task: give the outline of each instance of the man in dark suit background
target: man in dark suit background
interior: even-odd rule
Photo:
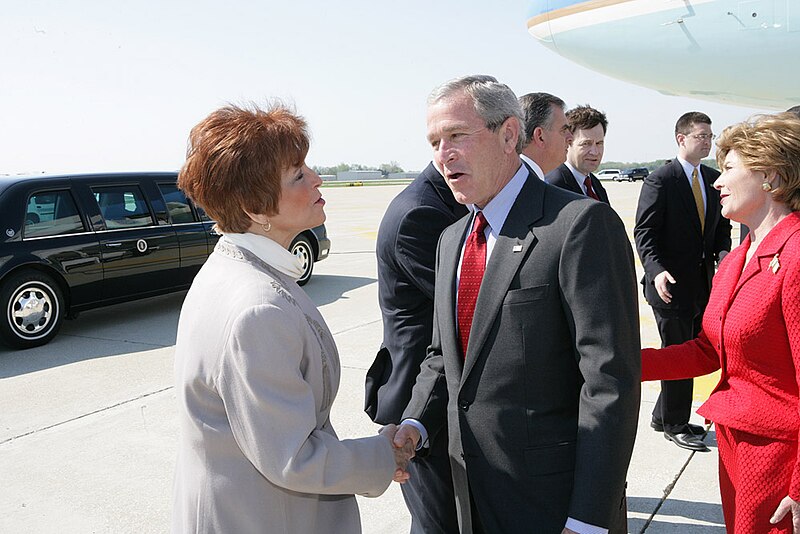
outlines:
[[[460,532],[541,533],[627,531],[622,503],[626,472],[634,442],[640,393],[640,369],[638,315],[632,252],[621,220],[607,205],[580,197],[533,178],[518,156],[523,144],[522,112],[512,90],[489,76],[469,76],[449,82],[433,91],[428,101],[428,139],[434,151],[434,159],[458,202],[469,206],[472,213],[444,230],[437,249],[433,339],[394,443],[400,447],[410,440],[416,445],[425,444],[447,428]]]
[[[597,177],[593,174],[602,162],[604,150],[604,138],[607,130],[608,122],[605,114],[585,104],[569,110],[566,114],[569,127],[573,134],[573,139],[567,152],[566,162],[547,174],[545,179],[549,183],[567,190],[599,200],[610,205],[609,198],[606,191]]]
[[[642,280],[645,298],[652,308],[664,347],[692,339],[699,333],[703,312],[708,301],[715,265],[731,248],[730,223],[720,215],[720,194],[712,185],[719,175],[718,171],[701,164],[701,160],[708,156],[714,136],[711,129],[711,119],[702,112],[689,112],[679,118],[675,127],[675,137],[678,147],[678,157],[666,163],[646,178],[642,187],[638,203],[634,233],[637,248],[645,273]],[[651,426],[680,447],[696,451],[709,451],[701,439],[705,432],[705,428],[689,424],[693,386],[693,379],[674,381],[662,381],[660,394],[652,415]]]
[[[456,202],[443,177],[431,162],[418,177],[394,198],[385,213],[378,231],[377,248],[379,302],[383,318],[383,344],[367,374],[365,410],[376,424],[399,423],[411,396],[411,392],[432,337],[433,315],[435,251],[441,231],[468,213],[466,207]],[[454,533],[458,528],[448,450],[447,434],[443,432],[433,443],[427,455],[414,458],[408,468],[410,479],[400,487],[412,518],[411,533]]]
[[[568,146],[572,142],[573,136],[565,115],[565,101],[549,93],[537,92],[524,95],[518,98],[522,108],[526,141],[519,156],[534,172],[540,179],[544,180],[545,175],[566,161]]]

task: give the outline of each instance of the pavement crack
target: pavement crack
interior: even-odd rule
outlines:
[[[662,506],[666,501],[696,453],[696,451],[692,451],[686,461],[671,482],[666,487],[663,492],[663,496],[659,501],[657,505],[639,532],[639,534],[644,534],[652,522]]]
[[[90,336],[75,334],[68,334],[64,333],[58,337],[69,337],[81,339],[87,339],[91,340],[115,342],[119,342],[138,345],[142,345],[159,348],[164,348],[174,346],[174,344],[168,345],[152,343],[140,341],[132,340],[107,338],[103,337],[94,336]]]
[[[150,396],[155,395],[174,388],[174,386],[170,386],[151,392],[143,394],[133,398],[121,401],[112,405],[89,412],[63,421],[39,428],[14,436],[5,439],[0,441],[0,445],[8,443],[12,441],[55,428],[71,422],[75,421],[131,403]]]
[[[332,333],[333,336],[337,336],[351,331],[359,329],[372,324],[380,323],[383,319],[377,319],[359,324]]]

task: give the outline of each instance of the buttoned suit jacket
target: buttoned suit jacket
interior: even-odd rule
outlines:
[[[467,208],[456,201],[451,190],[432,163],[425,170],[392,200],[385,213],[379,228],[376,248],[378,275],[378,296],[383,319],[383,342],[375,360],[367,373],[366,384],[365,410],[374,421],[381,424],[399,423],[410,398],[412,390],[432,337],[433,319],[435,252],[440,235],[445,228],[467,214]]]
[[[751,241],[749,236],[721,262],[703,319],[703,327],[697,339],[658,350],[646,349],[642,351],[643,380],[690,378],[707,374],[722,368],[720,381],[698,413],[722,425],[756,435],[783,441],[797,441],[800,433],[798,381],[800,374],[800,251],[800,214],[793,212],[767,234],[749,262],[745,265],[747,251]],[[794,498],[800,497],[800,456],[792,469],[782,471],[791,477],[789,494]]]
[[[471,493],[486,532],[521,532],[560,533],[568,517],[598,526],[624,528],[625,519],[620,506],[636,429],[640,392],[640,371],[638,313],[632,252],[622,222],[608,205],[548,185],[529,174],[494,245],[477,299],[466,359],[461,355],[455,313],[456,271],[471,217],[465,217],[444,231],[437,248],[435,317],[432,343],[404,417],[416,418],[433,434],[446,423],[461,532],[472,533]]]
[[[702,305],[706,302],[719,253],[731,249],[730,222],[721,216],[720,194],[712,185],[719,175],[718,171],[701,164],[701,172],[706,194],[705,229],[702,233],[691,186],[677,157],[668,162],[645,178],[639,197],[634,234],[637,250],[644,268],[643,284],[645,299],[652,307],[691,310],[699,300]],[[654,284],[655,277],[666,269],[678,282],[671,286],[672,302],[667,304],[659,297]]]
[[[566,164],[562,164],[555,169],[546,174],[545,180],[552,185],[571,191],[582,196],[587,196],[577,182],[572,172]],[[592,172],[589,175],[591,179],[592,187],[595,192],[601,201],[610,205],[610,201],[607,193],[600,181]]]

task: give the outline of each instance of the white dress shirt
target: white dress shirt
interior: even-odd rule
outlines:
[[[587,189],[584,184],[585,180],[588,175],[585,175],[576,169],[567,161],[565,164],[570,170],[572,174],[579,186],[584,195],[588,196]]]
[[[545,178],[543,170],[541,168],[534,160],[523,154],[520,154],[520,158],[529,165],[539,179],[545,182]]]
[[[698,178],[700,181],[702,196],[703,200],[704,210],[707,210],[707,201],[705,187],[705,183],[703,179],[701,169],[699,164],[696,168],[690,163],[686,161],[679,157],[677,159],[681,165],[687,178],[691,190],[692,187],[692,173],[695,168],[698,174]]]

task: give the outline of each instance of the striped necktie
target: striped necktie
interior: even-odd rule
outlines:
[[[701,185],[697,168],[694,168],[692,172],[692,191],[697,211],[701,226],[701,233],[704,232],[705,214]]]

